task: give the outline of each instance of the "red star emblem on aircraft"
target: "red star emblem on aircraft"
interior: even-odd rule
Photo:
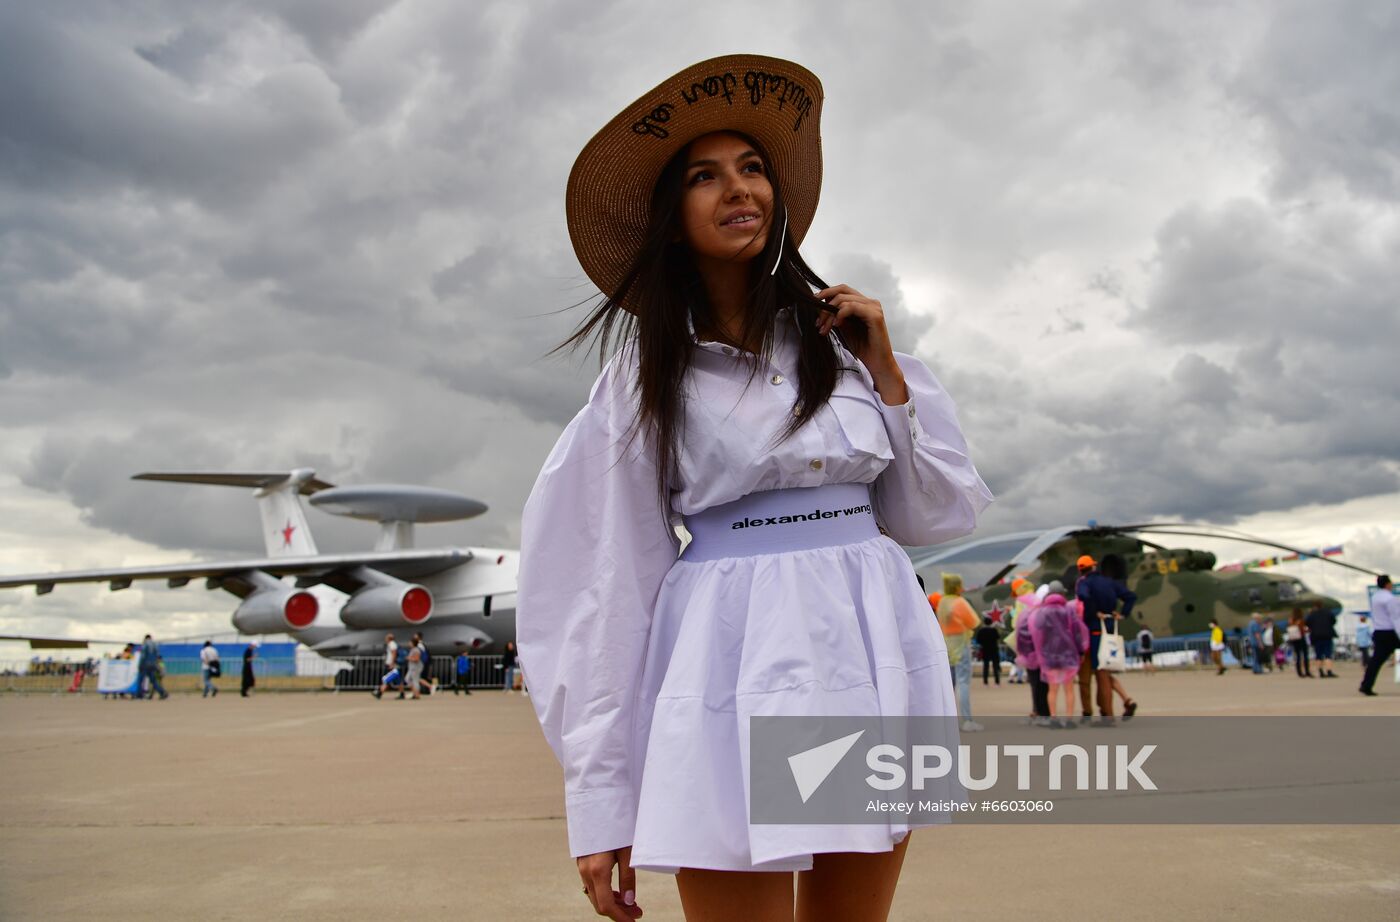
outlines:
[[[292,536],[297,526],[295,526],[288,521],[286,526],[281,531],[284,541],[284,547],[290,547]]]

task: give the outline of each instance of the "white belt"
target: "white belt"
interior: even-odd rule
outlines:
[[[808,488],[795,488],[752,493],[737,500],[684,517],[684,525],[693,538],[680,559],[692,562],[806,550],[861,542],[880,535],[873,512],[871,492],[868,484],[842,483]]]

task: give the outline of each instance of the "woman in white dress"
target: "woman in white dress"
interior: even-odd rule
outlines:
[[[567,194],[568,225],[579,261],[604,296],[569,344],[599,335],[604,370],[544,465],[524,511],[517,616],[520,655],[546,737],[563,766],[569,841],[588,898],[599,915],[619,920],[638,918],[635,868],[675,873],[687,920],[885,919],[911,828],[897,816],[880,825],[770,825],[749,823],[749,719],[757,715],[950,716],[956,713],[943,641],[902,545],[930,545],[968,534],[991,497],[970,460],[951,400],[921,361],[892,349],[880,303],[844,285],[828,286],[804,262],[796,249],[813,220],[821,181],[820,82],[798,64],[751,54],[705,60],[675,75],[626,108],[588,143],[572,169]],[[692,537],[681,554],[678,524]]]

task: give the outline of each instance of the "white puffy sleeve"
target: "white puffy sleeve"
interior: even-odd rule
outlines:
[[[663,578],[678,555],[678,542],[658,501],[654,461],[645,431],[628,440],[636,405],[632,352],[625,347],[599,375],[587,404],[566,428],[544,465],[523,511],[517,604],[517,641],[519,656],[546,739],[563,767],[570,851],[574,857],[625,847],[633,842],[636,806],[632,739],[635,703],[656,598]]]
[[[910,400],[892,407],[877,399],[895,458],[875,481],[875,508],[877,519],[892,539],[905,546],[927,546],[965,536],[975,529],[977,517],[994,498],[972,463],[957,417],[955,404],[932,373],[918,358],[898,352],[894,355],[905,377]]]

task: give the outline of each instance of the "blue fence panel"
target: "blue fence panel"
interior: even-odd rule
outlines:
[[[259,676],[290,676],[296,674],[295,663],[298,644],[293,642],[263,644],[258,647],[255,662],[255,674]],[[199,674],[201,669],[200,651],[203,643],[171,643],[161,645],[161,653],[168,675]],[[219,653],[222,671],[226,675],[237,675],[242,669],[242,655],[247,643],[214,643],[214,647]]]

